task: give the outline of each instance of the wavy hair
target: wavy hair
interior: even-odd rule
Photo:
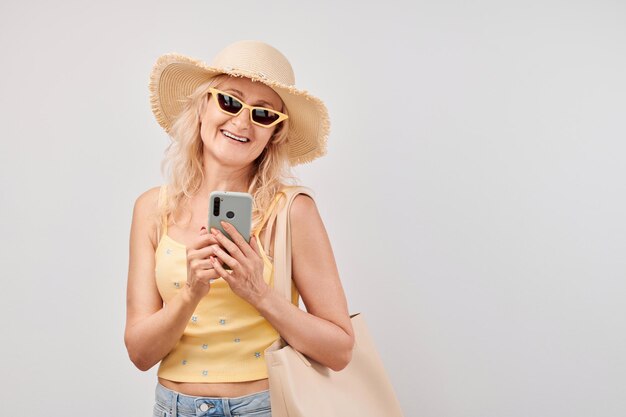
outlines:
[[[169,134],[172,140],[165,151],[161,166],[162,175],[168,180],[167,193],[164,203],[158,205],[158,219],[172,219],[173,224],[178,225],[177,216],[185,211],[191,213],[187,205],[188,201],[197,194],[204,180],[203,161],[203,144],[200,133],[200,113],[203,101],[208,99],[209,87],[217,87],[230,76],[221,74],[198,86],[185,102],[182,110],[172,124]],[[299,179],[292,174],[288,159],[288,118],[276,128],[266,147],[253,163],[254,167],[252,176],[249,180],[248,191],[253,197],[252,222],[252,229],[255,234],[265,214],[279,190],[286,185],[296,185]],[[283,113],[288,114],[288,110],[283,104]]]

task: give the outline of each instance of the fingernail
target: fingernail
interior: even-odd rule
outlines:
[[[217,235],[218,233],[217,229],[213,228],[211,228],[211,232],[213,235]]]

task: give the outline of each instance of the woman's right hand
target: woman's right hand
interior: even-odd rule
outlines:
[[[186,286],[193,299],[198,301],[208,293],[210,289],[210,280],[219,278],[219,274],[213,268],[210,258],[213,257],[213,246],[218,246],[216,238],[203,227],[200,232],[198,237],[186,252],[187,264],[187,281]]]

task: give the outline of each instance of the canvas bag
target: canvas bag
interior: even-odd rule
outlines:
[[[268,370],[272,417],[403,417],[402,410],[368,330],[362,313],[355,313],[350,316],[355,335],[355,342],[351,362],[338,373],[293,349],[281,336],[264,351]],[[283,190],[285,202],[276,215],[276,232],[274,242],[274,289],[291,303],[291,237],[289,219],[289,210],[295,196],[301,193],[314,197],[309,187],[293,186]]]

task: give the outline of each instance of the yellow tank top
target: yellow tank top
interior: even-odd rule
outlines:
[[[274,327],[253,306],[233,292],[227,282],[221,277],[212,281],[209,293],[200,301],[176,346],[162,359],[156,375],[165,379],[182,382],[237,382],[268,378],[264,350],[280,337]],[[162,218],[162,233],[155,254],[155,273],[158,290],[165,304],[186,286],[187,275],[186,262],[186,246],[170,238],[167,233],[167,220]],[[264,281],[273,287],[273,266],[260,242],[259,235],[272,209],[280,197],[279,192],[264,219],[254,233],[264,261]],[[295,284],[292,283],[292,303],[297,307],[299,296]],[[165,184],[160,188],[159,203],[165,198]]]

